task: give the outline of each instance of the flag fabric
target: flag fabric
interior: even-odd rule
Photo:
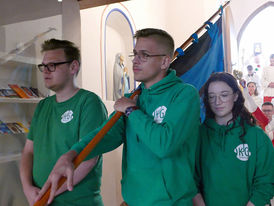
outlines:
[[[178,50],[179,56],[172,62],[170,67],[176,70],[176,74],[183,80],[181,81],[188,83],[192,85],[199,91],[200,95],[201,121],[203,122],[205,118],[205,110],[202,98],[203,86],[206,82],[212,73],[216,72],[220,72],[224,71],[224,55],[223,48],[222,25],[222,16],[214,24],[207,22],[208,26],[206,27],[207,31],[199,38],[197,38],[197,34],[193,34],[192,36],[194,39],[193,43],[184,51]]]
[[[191,84],[196,87],[199,91],[203,86],[209,77],[213,72],[220,72],[224,71],[224,62],[222,30],[222,18],[220,17],[214,24],[207,22],[207,30],[199,39],[195,39],[191,46],[190,46],[183,52],[184,54],[176,58],[171,64],[171,68],[176,70],[176,74],[185,82]],[[192,36],[195,38],[195,35]]]

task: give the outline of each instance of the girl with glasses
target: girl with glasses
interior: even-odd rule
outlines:
[[[222,73],[213,73],[206,83],[204,89],[204,101],[206,112],[206,118],[200,129],[200,140],[197,148],[196,179],[199,192],[193,200],[194,205],[199,206],[205,205],[208,206],[254,206],[264,206],[268,204],[274,193],[273,187],[274,179],[274,151],[271,142],[264,132],[259,127],[255,126],[255,120],[244,106],[244,98],[235,78],[230,74],[222,72]]]

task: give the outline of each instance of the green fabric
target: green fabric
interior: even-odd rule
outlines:
[[[198,187],[203,196],[207,206],[245,206],[249,200],[256,206],[265,206],[274,195],[273,185],[274,181],[274,151],[271,142],[265,133],[261,129],[256,126],[252,126],[245,124],[246,132],[243,143],[239,137],[242,133],[242,129],[239,124],[239,119],[235,120],[235,125],[231,124],[227,126],[218,125],[213,119],[207,119],[201,127],[199,143],[197,149],[197,179]]]
[[[176,77],[176,73],[172,70],[165,78],[147,89],[141,84],[142,92],[139,96],[137,104],[141,109],[132,112],[128,118],[124,117],[119,120],[94,150],[90,157],[112,150],[124,143],[123,151],[122,170],[122,194],[125,201],[131,206],[155,206],[185,206],[192,205],[191,199],[197,192],[193,176],[195,164],[195,155],[196,145],[198,137],[200,108],[198,92],[192,86],[183,83],[180,79]],[[87,135],[80,143],[73,146],[72,149],[80,152],[99,130],[97,130]]]
[[[69,150],[71,146],[80,140],[80,138],[84,136],[97,127],[107,118],[107,114],[105,106],[97,95],[91,92],[81,89],[74,96],[65,102],[57,103],[55,95],[44,99],[38,104],[33,117],[28,138],[33,141],[34,148],[33,171],[33,178],[35,185],[41,188],[47,179],[58,158]],[[79,184],[75,186],[73,191],[71,192],[66,191],[54,199],[53,205],[67,206],[71,205],[84,206],[92,205],[99,206],[103,205],[100,194],[100,190],[102,171],[102,158],[100,157],[97,164],[94,168]]]

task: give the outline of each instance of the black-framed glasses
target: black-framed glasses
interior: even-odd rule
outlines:
[[[269,113],[273,112],[273,110],[263,109],[262,108],[263,113]]]
[[[220,101],[224,103],[229,101],[230,100],[230,96],[234,94],[235,93],[222,93],[224,94],[216,95],[210,94],[208,95],[208,99],[209,103],[215,103],[217,99],[218,97]]]
[[[70,63],[74,60],[69,60],[71,61],[58,62],[54,63],[54,62],[46,64],[41,64],[37,65],[38,69],[42,72],[44,72],[45,68],[46,69],[50,72],[54,72],[56,70],[56,66],[63,64]]]
[[[147,60],[151,57],[166,56],[166,54],[150,54],[152,55],[145,53],[147,52],[138,52],[140,53],[135,52],[134,53],[129,55],[130,58],[132,58],[132,61],[136,56],[140,61],[144,62],[149,61]]]

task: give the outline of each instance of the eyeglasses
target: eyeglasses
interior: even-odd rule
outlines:
[[[234,94],[235,93],[222,93],[224,94],[217,95],[213,95],[209,94],[208,99],[209,103],[215,103],[217,98],[218,97],[220,101],[224,103],[230,100],[230,96]]]
[[[44,72],[45,68],[46,69],[50,72],[54,72],[56,70],[56,66],[63,64],[70,63],[74,60],[70,60],[70,61],[59,62],[55,63],[41,64],[37,65],[38,69],[42,72]]]
[[[269,110],[266,109],[261,111],[263,111],[263,113],[269,113],[273,112],[273,110]]]
[[[129,55],[130,58],[132,58],[132,61],[136,56],[140,61],[144,62],[149,61],[147,60],[151,57],[163,56],[167,56],[164,54],[157,54],[151,55],[144,52],[138,52],[140,53],[135,52],[134,53]]]

